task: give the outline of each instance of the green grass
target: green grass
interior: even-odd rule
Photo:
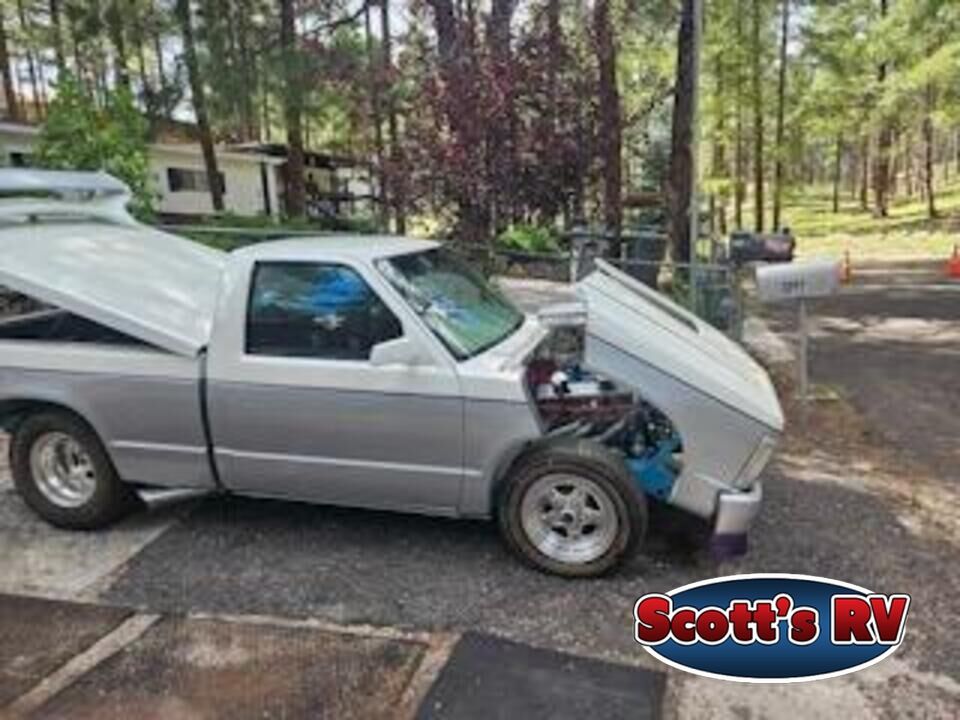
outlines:
[[[954,245],[960,243],[960,182],[955,182],[939,189],[935,200],[940,217],[932,220],[927,217],[927,203],[918,199],[897,199],[890,207],[890,217],[882,219],[860,209],[858,200],[852,200],[847,193],[841,199],[840,213],[833,213],[830,191],[822,188],[792,195],[785,199],[784,220],[797,238],[799,257],[840,256],[849,251],[852,260],[875,259],[885,260],[904,259],[944,259],[952,253]]]

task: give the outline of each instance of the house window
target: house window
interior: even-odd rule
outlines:
[[[401,337],[403,332],[399,321],[356,271],[344,265],[289,262],[265,262],[256,264],[250,296],[246,336],[246,350],[247,354],[339,360],[368,360],[372,347],[382,342]]]
[[[209,192],[210,188],[205,171],[183,168],[172,168],[167,168],[167,180],[171,192],[181,192],[185,191],[196,192]],[[223,173],[219,171],[218,175],[221,193],[226,193],[225,177]]]
[[[33,155],[28,153],[20,152],[11,152],[9,156],[10,158],[10,163],[12,167],[31,167],[33,164]]]

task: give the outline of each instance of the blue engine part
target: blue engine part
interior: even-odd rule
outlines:
[[[638,457],[627,458],[627,463],[639,487],[647,494],[659,500],[666,500],[669,496],[676,478],[676,470],[672,461],[672,455],[680,446],[680,437],[674,436],[662,441]]]

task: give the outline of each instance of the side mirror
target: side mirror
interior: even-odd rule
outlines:
[[[413,341],[406,337],[380,342],[371,349],[369,360],[370,364],[375,367],[392,366],[404,366],[409,367],[426,366],[432,364],[430,357]]]

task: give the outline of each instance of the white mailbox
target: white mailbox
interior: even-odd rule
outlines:
[[[756,267],[756,282],[759,299],[763,302],[772,302],[796,300],[798,308],[798,322],[799,350],[797,364],[799,395],[805,403],[809,396],[808,354],[809,336],[806,299],[832,295],[838,293],[841,269],[839,261],[822,259],[800,263],[782,264]]]
[[[799,263],[781,264],[757,267],[756,272],[756,282],[759,299],[763,302],[772,302],[829,296],[838,292],[841,269],[839,261],[823,259]]]

